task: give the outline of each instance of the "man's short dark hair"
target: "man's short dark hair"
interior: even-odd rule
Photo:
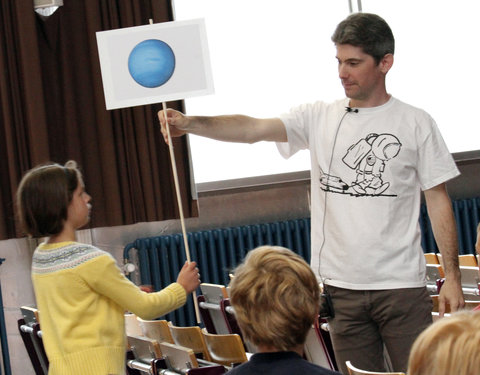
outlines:
[[[362,48],[365,53],[372,56],[378,64],[386,54],[394,54],[395,44],[394,37],[391,29],[384,19],[377,15],[369,13],[353,13],[340,23],[332,36],[332,41],[337,45],[347,44]]]

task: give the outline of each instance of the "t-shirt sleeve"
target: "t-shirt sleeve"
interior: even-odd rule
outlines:
[[[422,190],[427,190],[447,181],[459,175],[460,173],[452,156],[434,120],[429,117],[428,120],[429,132],[423,142],[419,147],[418,152],[418,164],[417,169]]]
[[[311,105],[305,104],[291,109],[290,112],[282,114],[280,117],[285,126],[287,134],[288,142],[277,142],[277,147],[280,153],[284,158],[288,158],[301,150],[309,148],[310,126],[309,126],[312,122],[314,114]]]

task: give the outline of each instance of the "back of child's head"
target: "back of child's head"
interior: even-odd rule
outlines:
[[[415,375],[475,375],[479,373],[480,365],[480,357],[478,353],[480,346],[480,312],[463,310],[452,314],[451,316],[440,319],[435,322],[420,334],[414,343],[412,347],[409,359],[408,374]]]
[[[74,161],[69,161],[64,166],[54,163],[49,163],[38,166],[32,169],[25,174],[20,183],[17,192],[17,206],[20,223],[24,231],[29,235],[33,237],[43,237],[55,235],[61,232],[68,215],[68,207],[73,197],[73,193],[77,187],[81,176]]]
[[[245,339],[256,345],[262,345],[275,348],[281,351],[291,350],[297,346],[304,343],[309,329],[318,316],[319,308],[319,285],[313,272],[304,259],[287,248],[271,246],[263,246],[250,251],[241,265],[237,267],[230,285],[230,298],[239,325]]]

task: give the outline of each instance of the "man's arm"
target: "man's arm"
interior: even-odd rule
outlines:
[[[475,247],[477,254],[479,254],[480,256],[480,222],[477,227],[477,237]]]
[[[477,227],[477,237],[475,247],[477,255],[479,255],[480,257],[480,221]],[[479,268],[479,276],[480,274],[480,266]]]
[[[461,285],[461,278],[458,260],[458,247],[456,227],[451,202],[447,192],[445,184],[444,183],[424,191],[428,212],[436,242],[442,256],[445,275],[445,282],[440,290],[439,303],[439,310],[440,316],[444,315],[446,302],[450,305],[451,311],[455,311],[464,306],[464,300]]]
[[[168,121],[171,137],[177,137],[189,133],[223,141],[245,143],[254,143],[260,141],[287,142],[287,135],[285,127],[282,121],[278,118],[260,119],[242,115],[206,116],[187,116],[178,111],[171,109],[167,109],[167,121],[165,120],[165,112],[162,110],[158,112],[158,116],[161,126],[161,130],[165,140],[168,144],[168,139],[166,127],[166,122]]]

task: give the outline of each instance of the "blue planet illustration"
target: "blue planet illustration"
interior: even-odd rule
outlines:
[[[160,40],[154,39],[148,39],[137,44],[130,53],[128,60],[128,67],[131,77],[140,85],[149,88],[153,88],[158,87],[166,83],[171,77],[175,69],[175,56],[171,47],[166,43]]]

